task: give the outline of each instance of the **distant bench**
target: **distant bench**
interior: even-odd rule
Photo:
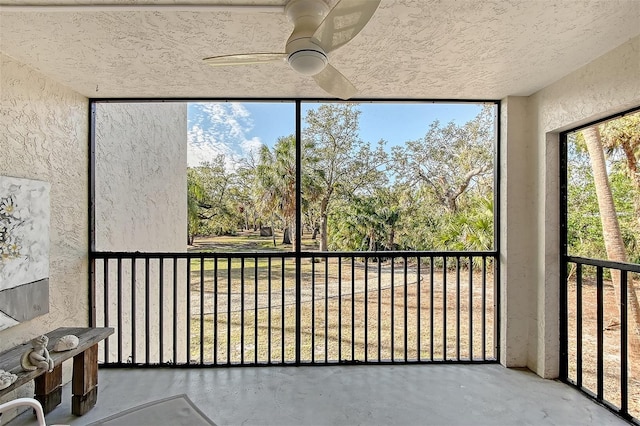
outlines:
[[[22,354],[32,349],[31,342],[28,342],[4,352],[0,353],[0,369],[18,375],[17,380],[7,388],[0,390],[0,397],[23,385],[31,380],[35,380],[35,397],[42,405],[45,413],[49,413],[61,402],[62,390],[62,363],[73,357],[72,398],[72,413],[78,416],[85,414],[94,406],[97,400],[98,366],[98,343],[114,333],[114,328],[82,328],[64,327],[45,334],[49,338],[48,349],[54,362],[54,370],[50,373],[41,369],[30,371],[23,371],[20,362]],[[71,334],[77,336],[79,340],[78,346],[74,349],[61,352],[54,352],[53,347],[59,338]]]

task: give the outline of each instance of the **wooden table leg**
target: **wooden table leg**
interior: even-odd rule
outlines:
[[[62,365],[57,365],[51,373],[45,373],[34,379],[35,389],[35,397],[42,405],[44,413],[46,414],[52,411],[55,407],[61,403],[62,385]]]
[[[98,344],[73,357],[72,400],[72,414],[80,416],[86,413],[96,404],[98,391],[97,385],[98,383]]]

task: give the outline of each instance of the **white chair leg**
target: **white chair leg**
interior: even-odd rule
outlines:
[[[22,406],[28,406],[32,407],[35,411],[38,423],[39,426],[46,426],[44,414],[43,409],[39,401],[33,398],[17,398],[17,399],[0,404],[0,413],[4,412],[17,407]]]

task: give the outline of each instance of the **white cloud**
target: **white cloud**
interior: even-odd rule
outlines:
[[[210,161],[216,156],[221,154],[225,155],[226,164],[229,169],[233,169],[237,167],[239,161],[243,158],[259,151],[262,142],[259,136],[249,136],[254,127],[250,112],[241,103],[198,103],[189,105],[188,124],[188,145],[187,158],[189,166],[196,166],[205,161]]]

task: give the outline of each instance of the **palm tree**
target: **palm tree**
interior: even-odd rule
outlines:
[[[597,126],[593,126],[582,131],[589,155],[591,164],[603,231],[603,237],[608,260],[626,262],[627,258],[624,242],[621,233],[610,185],[600,132]],[[630,334],[631,346],[640,349],[640,309],[637,297],[631,281],[627,288],[629,313],[634,325]],[[620,272],[612,269],[612,277],[616,300],[620,300]]]
[[[291,135],[279,138],[272,151],[267,146],[263,146],[260,155],[260,163],[257,168],[257,179],[263,193],[263,207],[265,211],[271,218],[281,217],[284,227],[283,244],[292,242],[287,236],[293,237],[293,242],[295,246],[296,187],[295,137]]]
[[[640,229],[640,123],[640,112],[629,115],[607,122],[600,127],[600,131],[602,143],[605,149],[609,151],[621,150],[625,158],[627,173],[632,183],[636,190],[635,205],[637,224]]]

